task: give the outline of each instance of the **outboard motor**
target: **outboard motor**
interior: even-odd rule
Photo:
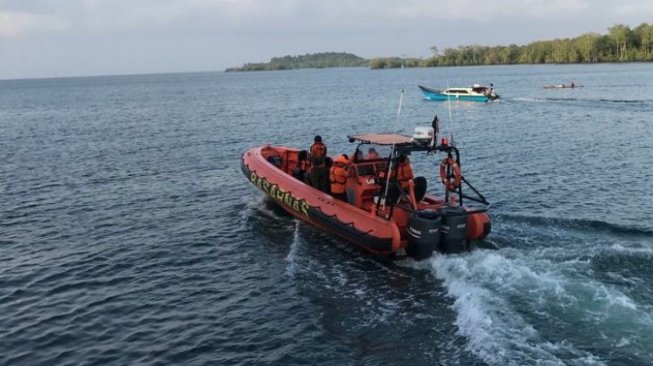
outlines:
[[[408,250],[409,254],[417,259],[424,259],[429,257],[437,247],[440,241],[440,230],[442,219],[439,212],[432,210],[423,210],[415,212],[410,212],[407,230],[409,246]]]
[[[444,207],[439,210],[442,217],[442,237],[440,249],[446,253],[459,253],[468,250],[466,242],[467,226],[468,212],[462,207]]]

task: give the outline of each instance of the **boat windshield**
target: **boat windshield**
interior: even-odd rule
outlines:
[[[368,144],[362,144],[357,146],[357,150],[353,153],[356,157],[355,162],[358,162],[374,160],[386,160],[390,156],[391,150],[391,146],[386,145]]]
[[[448,89],[444,91],[446,92],[444,93],[461,94],[469,94],[468,90],[464,89]]]

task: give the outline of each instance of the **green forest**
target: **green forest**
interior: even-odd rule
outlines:
[[[435,46],[430,48],[434,56],[424,59],[410,58],[406,59],[398,58],[376,58],[369,61],[370,68],[413,67],[520,64],[625,62],[653,61],[652,47],[653,43],[653,24],[644,23],[633,29],[625,25],[619,24],[609,28],[607,34],[587,33],[575,38],[533,42],[522,46],[515,45],[490,47],[476,45],[460,46],[456,48],[446,48],[441,51]]]
[[[230,68],[225,71],[282,70],[286,69],[365,66],[375,69],[406,67],[426,67],[449,66],[526,64],[565,63],[639,62],[653,62],[653,24],[643,23],[632,30],[628,25],[618,24],[608,28],[608,34],[588,33],[572,38],[533,42],[526,45],[490,46],[470,45],[440,50],[437,46],[431,47],[432,56],[427,58],[403,58],[397,57],[365,59],[349,53],[321,53],[298,56],[286,56],[272,59],[267,63],[249,63],[241,67]]]
[[[261,71],[312,68],[345,67],[355,67],[368,66],[369,61],[358,56],[348,53],[326,52],[328,53],[305,54],[307,55],[277,57],[273,58],[267,63],[248,63],[241,67],[227,68],[226,72],[239,71]]]

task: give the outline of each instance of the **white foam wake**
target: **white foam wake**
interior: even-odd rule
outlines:
[[[534,102],[543,103],[547,101],[546,99],[531,97],[517,97],[512,100],[526,102]]]
[[[299,235],[299,227],[300,223],[298,219],[294,219],[293,239],[289,249],[289,251],[285,259],[288,263],[286,269],[286,273],[291,276],[295,274],[295,268],[296,264],[295,263],[299,244],[300,240]]]
[[[653,247],[633,247],[623,246],[619,244],[614,244],[609,248],[616,252],[627,254],[634,255],[653,256]]]
[[[558,339],[551,341],[542,336],[527,317],[533,316],[531,312],[551,311],[549,301],[551,296],[564,303],[572,303],[560,278],[551,273],[538,273],[516,259],[509,259],[499,254],[486,251],[477,251],[463,256],[449,256],[437,255],[431,260],[432,270],[437,278],[443,280],[448,295],[454,299],[453,307],[457,314],[455,323],[460,334],[468,339],[467,349],[489,364],[494,365],[544,364],[549,365],[563,365],[572,360],[574,364],[602,364],[592,354],[580,351],[568,342]]]

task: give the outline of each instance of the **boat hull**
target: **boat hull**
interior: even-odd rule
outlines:
[[[412,222],[409,217],[412,210],[400,205],[378,207],[374,200],[373,192],[378,192],[379,188],[376,183],[371,183],[363,171],[355,169],[372,164],[384,163],[377,161],[351,162],[351,168],[357,171],[358,177],[349,176],[347,180],[347,201],[342,201],[307,184],[293,175],[298,164],[299,149],[267,145],[247,150],[241,157],[241,169],[246,178],[269,198],[290,214],[301,220],[353,243],[365,250],[377,255],[416,255],[410,253],[453,252],[472,249],[468,243],[485,238],[491,230],[489,217],[486,212],[470,212],[462,222],[456,222],[467,229],[457,229],[460,240],[454,243],[459,250],[453,251],[441,246],[442,242],[438,240],[422,240],[418,243],[411,239],[407,229]],[[416,211],[433,212],[448,207],[443,200],[433,195],[426,194],[417,204]],[[439,231],[439,227],[422,228],[428,232]]]
[[[419,87],[422,92],[425,99],[432,101],[439,101],[458,100],[462,101],[483,102],[489,102],[487,101],[498,99],[498,96],[494,94],[490,95],[480,94],[469,94],[447,93],[446,91],[428,88],[420,85]]]
[[[249,150],[243,154],[241,162],[241,170],[250,182],[286,211],[297,218],[336,235],[353,243],[372,253],[379,255],[389,255],[395,253],[406,245],[402,242],[398,227],[391,221],[386,221],[367,212],[351,206],[294,178],[271,164],[264,157],[261,150],[266,147],[257,147]],[[297,150],[287,149],[288,156],[296,154]]]
[[[484,102],[488,102],[489,98],[485,96],[481,96],[459,95],[452,95],[440,93],[423,93],[425,99],[433,101],[461,100],[462,101]]]

